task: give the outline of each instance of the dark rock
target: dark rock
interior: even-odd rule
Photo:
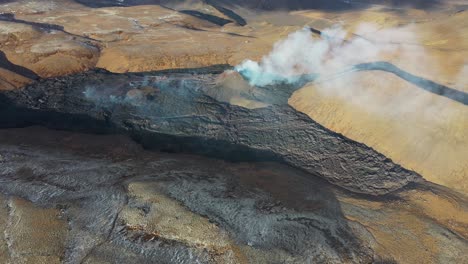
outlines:
[[[250,247],[252,251],[265,252],[264,256],[255,257],[245,251],[246,263],[273,263],[288,259],[288,263],[322,262],[331,263],[370,263],[376,253],[369,246],[370,242],[359,239],[365,231],[350,227],[342,212],[331,185],[316,177],[305,177],[303,172],[283,165],[267,163],[251,164],[247,163],[237,164],[188,155],[160,153],[141,150],[124,137],[89,135],[35,128],[0,130],[0,148],[3,158],[0,162],[0,193],[9,196],[19,196],[45,207],[60,208],[68,223],[69,233],[65,248],[64,263],[91,263],[90,257],[115,263],[234,263],[239,263],[235,256],[227,254],[228,259],[216,262],[217,253],[210,247],[195,246],[199,240],[190,241],[166,234],[151,233],[151,228],[146,221],[154,206],[177,210],[173,204],[158,203],[157,199],[143,199],[145,194],[131,192],[129,185],[142,183],[148,187],[149,195],[156,193],[175,200],[193,213],[208,219],[229,236],[231,243],[237,247]],[[141,225],[131,226],[126,223],[124,210],[140,220]],[[187,230],[187,227],[173,222],[173,229]],[[235,190],[236,197],[229,197],[230,190]],[[188,227],[196,230],[198,225]],[[161,215],[158,219],[169,216]]]
[[[285,104],[252,110],[219,102],[202,92],[213,83],[215,75],[173,74],[165,74],[170,78],[163,78],[157,75],[120,75],[101,72],[86,73],[38,82],[20,91],[13,91],[0,94],[0,127],[35,125],[42,125],[51,128],[79,130],[88,132],[115,133],[127,133],[147,148],[175,152],[188,152],[237,161],[260,160],[280,161],[319,176],[334,184],[355,192],[376,195],[387,194],[422,178],[417,173],[404,169],[381,154],[363,144],[355,142],[329,130]],[[157,95],[150,100],[140,100],[138,104],[131,103],[125,98],[136,83],[158,88]]]

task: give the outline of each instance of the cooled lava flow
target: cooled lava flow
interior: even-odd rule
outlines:
[[[1,127],[13,127],[31,125],[41,125],[51,128],[81,130],[90,132],[127,133],[146,147],[173,152],[188,152],[232,160],[271,160],[280,161],[319,176],[334,184],[355,192],[376,195],[382,195],[400,189],[408,184],[422,179],[417,173],[404,169],[381,154],[366,146],[348,139],[323,127],[305,115],[284,104],[254,109],[248,109],[220,102],[207,95],[204,91],[212,85],[218,75],[210,74],[167,73],[150,75],[134,74],[113,74],[101,71],[92,71],[82,74],[46,80],[31,85],[22,90],[1,93]]]

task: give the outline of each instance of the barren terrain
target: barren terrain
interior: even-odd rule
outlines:
[[[449,0],[443,1],[275,1],[53,0],[0,0],[0,241],[0,263],[388,263],[468,263],[468,4],[464,1]]]

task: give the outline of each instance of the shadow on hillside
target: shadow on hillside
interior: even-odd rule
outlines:
[[[54,24],[46,23],[42,23],[30,21],[19,19],[17,19],[13,13],[0,13],[0,21],[4,21],[22,24],[28,25],[43,32],[50,33],[54,31],[59,31],[72,36],[88,40],[97,41],[97,40],[88,37],[75,34],[69,32],[65,30],[64,26]]]
[[[0,51],[0,68],[2,68],[8,70],[17,74],[34,80],[39,79],[39,77],[36,73],[29,69],[12,63],[8,59],[3,51]]]
[[[352,0],[317,0],[313,1],[307,0],[273,0],[269,1],[253,0],[200,0],[194,2],[203,2],[217,7],[214,8],[227,8],[243,7],[247,8],[272,11],[277,10],[291,10],[314,9],[329,11],[340,11],[365,8],[375,4],[391,7],[412,7],[422,9],[429,9],[438,5],[442,1],[438,0],[360,0],[356,1]],[[77,2],[87,6],[96,8],[100,7],[119,6],[128,6],[143,5],[158,4],[170,6],[189,2],[185,0],[114,0],[74,0]]]

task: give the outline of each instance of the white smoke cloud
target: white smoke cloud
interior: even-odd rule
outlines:
[[[248,60],[237,66],[236,70],[243,74],[249,80],[252,85],[266,85],[282,81],[295,82],[300,74],[309,73],[313,73],[316,68],[321,64],[320,58],[323,57],[328,49],[329,44],[325,41],[316,41],[312,40],[310,30],[306,28],[289,35],[288,38],[275,44],[272,52],[268,55],[264,57],[260,63],[254,61]]]
[[[285,39],[275,44],[272,51],[259,62],[247,60],[236,66],[236,70],[249,80],[252,85],[261,86],[282,82],[296,82],[301,74],[318,74],[322,76],[331,75],[344,70],[355,64],[382,60],[386,56],[398,55],[405,58],[405,63],[412,57],[420,63],[421,58],[426,58],[424,48],[419,45],[415,34],[409,30],[397,29],[379,29],[376,25],[364,23],[357,27],[352,35],[341,27],[337,26],[323,30],[321,38],[314,38],[309,28],[305,28],[291,34]]]
[[[323,30],[321,37],[314,37],[309,28],[304,28],[291,34],[287,38],[276,43],[271,52],[259,61],[246,60],[234,68],[247,79],[251,85],[258,86],[277,84],[282,82],[291,83],[297,82],[304,73],[318,76],[313,82],[314,89],[326,96],[342,99],[366,111],[382,115],[388,118],[426,121],[434,125],[448,124],[450,117],[454,115],[452,107],[448,107],[449,99],[440,99],[412,84],[387,72],[369,72],[357,73],[353,66],[357,64],[380,61],[390,61],[404,71],[427,78],[439,76],[437,62],[420,42],[418,34],[412,31],[411,27],[387,28],[382,29],[373,24],[363,23],[355,28],[352,34],[338,26]],[[462,88],[467,86],[468,66],[462,69],[455,88]],[[315,98],[305,98],[310,101]]]

